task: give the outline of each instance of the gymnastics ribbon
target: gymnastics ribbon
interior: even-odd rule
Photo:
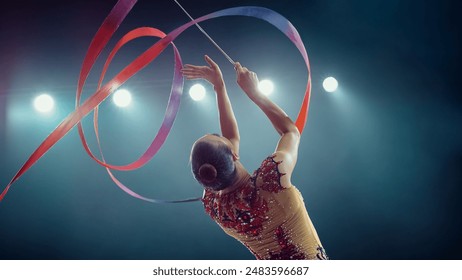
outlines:
[[[79,135],[85,150],[93,160],[107,169],[108,174],[118,187],[133,197],[155,203],[170,203],[196,201],[200,198],[173,201],[169,201],[146,198],[136,193],[119,181],[110,170],[118,170],[127,171],[136,169],[143,166],[156,155],[165,141],[172,127],[178,111],[183,90],[184,81],[180,71],[182,67],[181,57],[173,41],[183,32],[191,26],[206,20],[226,16],[247,16],[264,20],[276,27],[287,36],[298,49],[304,60],[308,70],[308,77],[304,97],[295,124],[302,134],[307,119],[311,89],[311,80],[309,60],[305,47],[295,27],[285,18],[279,14],[269,9],[260,7],[238,7],[221,10],[201,17],[187,23],[166,34],[154,28],[145,27],[136,29],[129,32],[119,41],[111,52],[104,66],[98,85],[98,90],[80,105],[81,94],[86,80],[99,55],[137,1],[133,0],[119,0],[104,21],[93,38],[83,62],[79,77],[76,95],[76,107],[39,146],[31,155],[5,188],[0,195],[1,202],[12,185],[16,181],[29,169],[50,149],[76,125],[78,126]],[[98,129],[98,106],[102,102],[130,78],[157,58],[170,43],[173,47],[175,62],[173,80],[169,100],[162,124],[156,136],[146,151],[135,161],[129,164],[119,166],[106,163],[101,150]],[[132,40],[148,36],[161,38],[117,74],[106,84],[102,85],[103,79],[112,59],[120,48]],[[89,148],[85,139],[83,127],[80,122],[87,115],[94,110],[94,128],[102,160],[97,159]]]

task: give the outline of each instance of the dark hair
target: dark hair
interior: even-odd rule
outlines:
[[[204,186],[216,190],[221,190],[231,185],[236,175],[236,170],[231,149],[223,143],[216,143],[205,141],[197,141],[193,147],[191,155],[192,171],[196,179]]]

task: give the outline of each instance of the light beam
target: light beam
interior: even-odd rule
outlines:
[[[194,101],[200,101],[203,99],[204,99],[206,92],[205,87],[200,84],[195,84],[190,88],[189,93],[191,97]]]
[[[52,97],[50,95],[46,94],[41,94],[34,99],[34,106],[36,110],[42,113],[48,113],[52,111],[54,107],[54,101]]]
[[[338,81],[333,77],[327,77],[323,82],[323,88],[328,92],[335,92],[337,90],[338,86]]]
[[[273,92],[274,88],[274,84],[269,80],[263,80],[261,81],[260,81],[258,86],[260,91],[265,95],[267,96],[271,94]]]
[[[116,105],[116,106],[124,108],[130,105],[132,100],[131,93],[127,90],[123,89],[119,89],[121,90],[118,90],[114,93],[113,100]]]

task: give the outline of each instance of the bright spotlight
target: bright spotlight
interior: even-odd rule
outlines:
[[[274,88],[274,87],[273,83],[269,80],[263,80],[259,82],[259,86],[258,86],[260,90],[263,94],[268,96],[269,95],[273,92]]]
[[[36,110],[42,113],[47,113],[51,111],[54,107],[54,101],[53,99],[50,95],[46,94],[42,94],[38,96],[37,96],[34,101],[34,106]]]
[[[115,91],[113,98],[114,103],[119,107],[126,107],[129,105],[130,105],[132,99],[131,94],[128,90],[122,89]]]
[[[199,101],[203,99],[204,99],[206,92],[205,87],[200,84],[195,84],[190,88],[189,93],[191,97],[194,101]]]
[[[332,92],[336,91],[338,87],[338,83],[336,79],[332,77],[328,77],[323,81],[323,85],[324,89],[328,92]]]

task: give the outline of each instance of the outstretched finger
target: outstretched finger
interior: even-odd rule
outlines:
[[[200,71],[196,71],[192,70],[194,71],[187,70],[183,70],[180,72],[184,75],[198,75],[203,76],[204,74]]]
[[[183,73],[197,73],[202,72],[201,70],[197,69],[188,68],[184,68],[180,70]]]
[[[218,64],[213,61],[208,55],[205,55],[204,57],[206,62],[210,65],[209,66],[215,69],[219,68]]]
[[[190,80],[203,79],[203,76],[199,75],[184,75],[187,80]]]
[[[185,69],[181,69],[181,73],[184,75],[188,74],[189,75],[199,75],[203,76],[206,75],[204,70],[200,69],[191,69],[183,68]]]
[[[205,68],[207,66],[200,66],[188,64],[185,64],[183,67],[183,69],[197,69],[197,70]]]

